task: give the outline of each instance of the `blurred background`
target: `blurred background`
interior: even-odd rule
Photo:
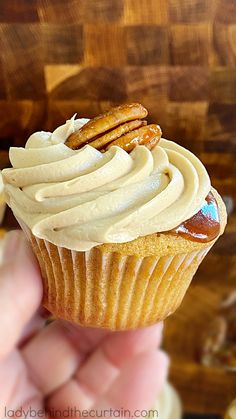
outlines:
[[[170,379],[180,394],[188,418],[195,418],[194,414],[208,414],[212,418],[222,417],[227,406],[236,396],[236,215],[233,210],[236,197],[236,4],[234,0],[0,0],[0,169],[9,166],[8,150],[11,145],[23,146],[28,136],[36,130],[52,130],[77,112],[79,117],[92,117],[113,105],[137,100],[149,109],[149,121],[160,123],[164,137],[171,139],[188,148],[199,156],[209,171],[213,184],[224,197],[229,212],[229,222],[226,232],[202,264],[182,305],[175,315],[166,321],[164,345],[172,360]],[[3,228],[13,228],[14,222],[8,210],[3,221]]]

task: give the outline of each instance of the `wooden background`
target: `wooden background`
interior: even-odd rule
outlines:
[[[236,163],[235,159],[236,147],[236,0],[0,0],[0,167],[8,165],[8,149],[10,145],[23,145],[32,131],[44,129],[51,130],[77,112],[79,116],[92,117],[111,105],[131,101],[139,101],[149,108],[149,120],[160,124],[165,137],[175,140],[195,152],[208,167],[214,186],[223,194],[236,198]],[[235,287],[236,263],[236,222],[234,214],[230,219],[227,232],[203,264],[180,310],[168,321],[165,344],[173,359],[171,377],[183,397],[185,407],[188,411],[211,412],[221,412],[236,393],[236,375],[219,370],[202,367],[196,361],[197,338],[203,326],[212,316],[223,293]]]

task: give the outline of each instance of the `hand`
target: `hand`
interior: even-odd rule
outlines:
[[[80,327],[58,319],[46,326],[40,307],[42,296],[42,285],[39,269],[29,246],[24,238],[22,232],[9,232],[6,243],[3,262],[0,269],[0,409],[1,417],[13,417],[10,411],[22,408],[28,412],[27,419],[31,417],[49,418],[50,414],[41,412],[38,416],[33,413],[30,417],[29,408],[37,411],[55,409],[62,410],[75,407],[80,410],[101,409],[127,409],[134,410],[150,409],[165,382],[168,366],[168,358],[161,350],[157,350],[161,340],[162,324],[155,325],[147,328],[126,332],[108,332],[104,330]],[[71,417],[81,417],[71,413]]]

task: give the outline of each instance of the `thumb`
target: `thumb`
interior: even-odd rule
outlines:
[[[24,327],[36,311],[40,304],[42,296],[42,284],[39,269],[29,245],[24,237],[22,232],[18,231],[12,231],[6,236],[3,257],[3,263],[0,268],[0,331],[0,359],[7,355],[16,343]]]

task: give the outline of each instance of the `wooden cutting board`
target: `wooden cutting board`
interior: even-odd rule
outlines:
[[[203,262],[198,270],[179,310],[166,321],[164,345],[171,358],[170,380],[178,390],[183,401],[185,411],[189,412],[222,414],[230,403],[236,396],[236,372],[228,372],[220,368],[202,366],[199,361],[199,351],[202,346],[201,341],[202,334],[216,314],[220,302],[223,296],[236,289],[236,214],[229,218],[229,223],[224,236],[222,236]]]

